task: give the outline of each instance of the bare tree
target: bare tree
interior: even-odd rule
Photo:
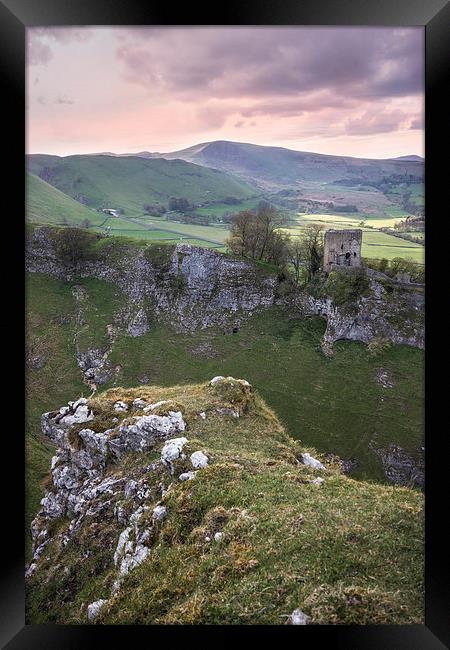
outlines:
[[[294,271],[294,277],[297,283],[300,283],[303,268],[306,272],[306,280],[309,282],[320,270],[322,265],[324,245],[323,240],[323,227],[317,224],[308,224],[299,237],[291,238],[288,248],[288,260]]]
[[[291,237],[287,250],[287,259],[289,263],[293,269],[293,273],[295,281],[298,285],[300,283],[301,275],[302,268],[306,265],[304,257],[304,245],[302,240],[298,237]]]
[[[235,254],[252,259],[271,262],[279,265],[286,256],[286,248],[288,235],[279,230],[286,222],[285,218],[271,205],[264,203],[259,206],[257,211],[244,211],[231,216],[231,233],[227,243],[228,249]]]

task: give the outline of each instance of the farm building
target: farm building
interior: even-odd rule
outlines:
[[[325,232],[324,243],[324,252],[323,269],[325,273],[329,273],[334,266],[342,266],[359,267],[361,263],[362,230],[358,229],[350,229],[340,230],[330,229]]]

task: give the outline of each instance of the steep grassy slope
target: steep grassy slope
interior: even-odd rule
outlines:
[[[127,213],[142,212],[144,204],[149,203],[167,204],[170,197],[184,197],[196,204],[218,201],[231,196],[242,199],[246,199],[259,193],[254,187],[220,171],[209,169],[180,160],[169,161],[164,159],[147,160],[139,157],[122,157],[81,155],[58,158],[37,154],[27,156],[27,165],[30,172],[43,178],[49,183],[74,199],[84,201],[88,205],[96,208],[100,207],[121,208]]]
[[[115,481],[126,480],[122,485],[142,486],[142,493],[117,487],[87,503],[87,513],[70,529],[70,518],[54,519],[52,526],[53,540],[46,546],[27,588],[27,623],[87,623],[87,604],[103,599],[107,600],[95,622],[105,624],[284,624],[293,610],[299,608],[316,624],[422,623],[424,615],[423,594],[423,496],[415,490],[357,482],[341,474],[337,463],[327,462],[325,469],[314,469],[302,463],[303,446],[289,437],[277,419],[258,394],[230,381],[212,387],[205,383],[164,388],[150,387],[110,390],[89,402],[95,417],[89,424],[95,432],[119,426],[113,404],[120,399],[128,405],[129,413],[119,415],[119,423],[131,414],[143,414],[131,405],[136,397],[151,403],[167,400],[181,412],[186,423],[184,456],[172,462],[172,472],[159,460],[163,441],[140,453],[129,453],[117,462],[109,460],[105,476],[113,486]],[[132,512],[139,527],[131,534],[130,549],[140,538],[148,556],[113,586],[118,574],[117,559],[125,552],[118,539]],[[193,468],[188,456],[195,450],[207,455],[208,466],[198,470],[194,480],[178,481],[179,474]],[[240,418],[218,413],[217,409],[231,407],[240,411]],[[155,506],[165,509],[162,519],[151,517]],[[74,449],[80,447],[75,430],[70,436]],[[311,483],[320,476],[322,484]]]
[[[39,508],[39,502],[43,495],[42,481],[48,473],[48,467],[52,454],[52,445],[42,436],[40,422],[42,413],[53,407],[55,403],[66,402],[74,394],[81,394],[87,387],[83,385],[76,361],[74,340],[75,328],[75,306],[70,285],[49,277],[29,274],[26,284],[26,324],[27,342],[26,365],[26,526],[28,531],[33,517]]]
[[[33,223],[80,225],[87,219],[93,224],[100,224],[104,222],[106,215],[102,215],[95,211],[88,208],[31,173],[26,172],[26,192],[25,196],[26,202],[26,217],[28,222]]]

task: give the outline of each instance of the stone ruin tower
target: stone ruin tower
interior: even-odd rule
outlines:
[[[350,229],[340,230],[330,229],[325,232],[324,241],[324,250],[323,271],[328,274],[334,267],[357,267],[361,266],[361,256],[362,230],[358,229]]]

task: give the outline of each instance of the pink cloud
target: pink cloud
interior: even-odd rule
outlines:
[[[27,28],[29,67],[34,66],[28,87],[29,127],[28,146],[40,151],[58,152],[107,150],[126,151],[179,149],[204,140],[233,139],[326,152],[335,145],[351,156],[379,150],[377,135],[390,133],[389,146],[399,141],[399,155],[417,150],[420,142],[423,95],[423,28],[411,28],[207,27],[95,28]],[[34,78],[39,78],[38,86],[32,83]]]

